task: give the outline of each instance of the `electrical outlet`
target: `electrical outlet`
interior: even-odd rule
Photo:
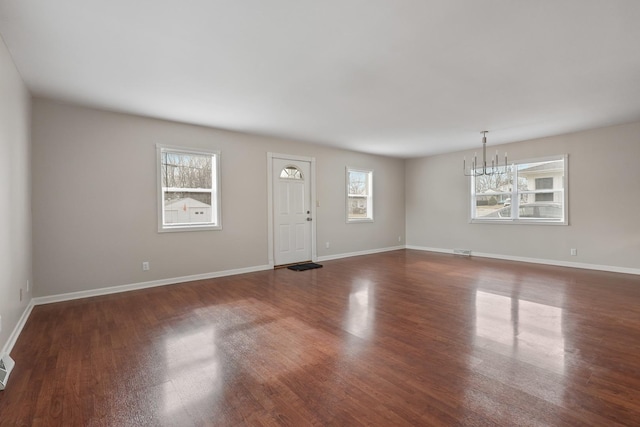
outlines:
[[[29,279],[27,279],[26,284],[26,291],[29,292],[30,290],[30,283]]]
[[[142,270],[145,271],[149,271],[150,269],[150,265],[148,261],[146,261],[142,263]]]
[[[330,248],[330,242],[326,242],[325,245],[327,249]]]
[[[398,237],[398,242],[402,242],[402,237],[400,234]]]
[[[20,295],[20,301],[24,300],[23,299],[23,290],[24,289],[20,288],[20,293],[19,291]]]
[[[577,249],[575,248],[571,248],[570,252],[571,256],[577,256]]]

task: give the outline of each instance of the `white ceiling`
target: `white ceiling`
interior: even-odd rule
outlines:
[[[489,130],[488,145],[509,142],[640,120],[640,0],[351,0],[0,0],[0,32],[32,94],[101,108],[190,123],[308,141],[398,157],[411,157],[480,147],[482,130]]]

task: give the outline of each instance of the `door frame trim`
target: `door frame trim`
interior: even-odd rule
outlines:
[[[316,232],[317,215],[316,204],[316,159],[313,157],[267,152],[267,186],[268,246],[268,263],[271,268],[275,267],[274,246],[274,226],[273,203],[273,158],[288,160],[309,162],[311,175],[310,180],[310,207],[312,220],[311,227],[311,255],[313,263],[317,261]]]

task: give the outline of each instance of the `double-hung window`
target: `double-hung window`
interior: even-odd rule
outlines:
[[[487,223],[527,223],[568,224],[567,187],[567,165],[568,159],[566,155],[562,155],[542,159],[514,162],[507,166],[506,171],[490,175],[471,176],[471,221]]]
[[[373,221],[373,171],[369,170],[356,169],[347,167],[346,172],[346,191],[347,197],[346,201],[347,211],[347,222],[360,222]]]
[[[197,150],[157,145],[159,210],[158,215],[158,231],[181,231],[221,229],[220,206],[220,155],[219,151]]]

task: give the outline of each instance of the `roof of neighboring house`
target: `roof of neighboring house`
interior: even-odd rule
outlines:
[[[189,208],[195,207],[198,208],[210,208],[211,205],[201,202],[192,198],[183,198],[165,203],[164,208],[167,209],[179,209],[184,208],[185,204]]]

